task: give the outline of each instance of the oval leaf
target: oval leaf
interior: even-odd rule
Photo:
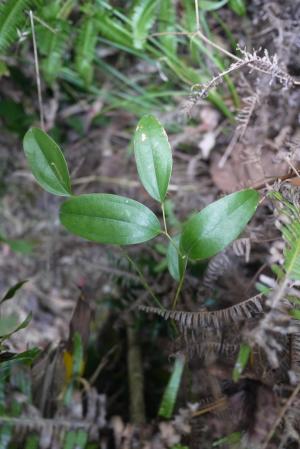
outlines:
[[[48,192],[61,196],[71,196],[71,184],[67,165],[63,154],[60,148],[51,137],[39,128],[32,128],[25,134],[23,142],[24,151],[32,172],[39,184]]]
[[[62,224],[71,232],[86,239],[102,243],[124,245],[140,243],[151,239],[158,235],[161,231],[159,220],[152,211],[142,204],[136,201],[120,196],[109,194],[87,194],[72,198],[63,203],[60,210],[60,219]]]
[[[205,259],[213,256],[224,249],[229,244],[238,237],[253,215],[257,207],[259,199],[259,194],[254,190],[248,189],[228,195],[214,202],[192,217],[184,225],[180,244],[181,252],[193,260]]]
[[[134,140],[134,150],[138,173],[141,181],[150,196],[160,202],[164,201],[167,192],[172,170],[172,154],[170,145],[165,130],[156,118],[150,115],[145,115],[140,121],[136,129]]]
[[[168,269],[170,274],[176,281],[180,281],[181,278],[184,272],[184,262],[183,258],[179,255],[179,252],[180,234],[179,234],[173,238],[173,245],[171,241],[169,243],[167,251],[167,259]],[[177,246],[178,250],[175,250]]]

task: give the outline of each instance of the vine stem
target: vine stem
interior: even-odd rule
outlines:
[[[164,227],[165,233],[167,237],[170,237],[168,232],[166,220],[165,211],[165,205],[163,201],[161,204],[161,205],[163,220]]]
[[[173,246],[176,250],[180,257],[181,256],[182,256],[179,249],[176,245],[174,241],[170,235],[167,228],[167,224],[166,220],[165,213],[164,203],[161,203],[162,215],[163,216],[164,232],[162,232],[169,240]]]
[[[126,258],[132,265],[136,271],[139,277],[142,284],[148,292],[158,307],[164,310],[165,309],[155,294],[153,290],[148,283],[145,277],[136,263],[123,248],[120,247],[120,249],[123,254]]]
[[[180,293],[184,282],[185,276],[185,272],[187,263],[187,259],[185,259],[185,262],[183,272],[181,276],[179,284],[178,284],[174,299],[172,305],[172,310],[174,310],[177,304]]]
[[[165,214],[165,209],[163,201],[161,205],[164,227],[164,233],[176,250],[176,253],[177,251],[179,257],[183,257],[182,256],[179,249],[173,240],[168,231],[167,226]],[[187,259],[185,259],[185,263],[183,272],[178,285],[176,291],[174,299],[172,303],[172,309],[175,309],[184,281],[184,277],[187,263]]]

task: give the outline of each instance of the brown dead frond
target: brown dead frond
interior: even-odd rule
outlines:
[[[251,70],[255,70],[264,73],[270,77],[270,85],[276,80],[286,88],[290,87],[295,83],[293,78],[282,68],[280,67],[277,55],[275,54],[270,56],[268,50],[264,49],[263,55],[261,57],[255,49],[252,53],[244,49],[238,47],[238,52],[239,50],[244,58],[237,58],[236,62],[230,65],[230,67],[217,75],[207,84],[203,86],[199,93],[199,97],[206,97],[211,89],[216,88],[221,82],[222,84],[224,78],[232,73],[245,67],[249,67]]]
[[[264,312],[263,303],[263,294],[259,294],[244,301],[243,302],[221,310],[209,312],[205,310],[196,312],[190,312],[160,309],[155,307],[140,306],[139,309],[147,313],[153,313],[160,316],[166,320],[171,319],[179,323],[182,328],[193,328],[195,329],[203,327],[208,327],[219,328],[225,325],[246,320],[261,314]]]

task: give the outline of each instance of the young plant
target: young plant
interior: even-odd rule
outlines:
[[[252,188],[233,193],[214,202],[189,218],[183,223],[181,235],[171,236],[168,230],[165,215],[165,203],[172,171],[172,152],[165,130],[154,116],[146,115],[139,122],[134,135],[134,152],[138,173],[142,184],[151,197],[161,204],[163,227],[154,212],[144,205],[130,198],[106,193],[99,193],[76,195],[72,194],[70,177],[65,159],[58,145],[44,132],[37,128],[29,129],[24,138],[24,149],[28,162],[37,181],[44,189],[53,194],[70,197],[60,206],[60,222],[73,234],[95,242],[119,245],[128,245],[146,242],[158,236],[163,236],[170,241],[167,255],[168,267],[171,274],[179,283],[173,304],[175,308],[184,279],[184,275],[188,261],[201,260],[214,256],[239,236],[255,212],[259,199],[258,193]]]

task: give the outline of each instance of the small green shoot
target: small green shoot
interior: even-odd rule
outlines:
[[[249,358],[251,354],[251,347],[247,344],[243,343],[240,347],[239,353],[233,370],[233,374],[232,377],[234,382],[237,382],[240,378],[240,377],[248,362]]]
[[[150,115],[146,115],[139,122],[134,137],[134,149],[136,164],[141,182],[150,196],[161,204],[163,227],[155,214],[146,206],[132,199],[117,195],[102,193],[85,194],[77,196],[71,194],[71,184],[67,165],[59,146],[42,130],[35,128],[28,131],[24,139],[24,150],[33,173],[39,183],[48,191],[55,194],[72,196],[60,206],[60,222],[72,233],[83,238],[100,243],[120,245],[128,245],[146,242],[160,235],[164,235],[169,241],[167,253],[167,264],[172,277],[179,282],[173,304],[175,308],[184,280],[184,275],[188,260],[199,260],[209,258],[222,250],[239,236],[255,212],[260,197],[255,190],[248,189],[228,195],[208,206],[187,220],[182,229],[181,237],[169,233],[165,207],[167,203],[167,214],[170,204],[166,200],[172,169],[172,153],[166,132],[158,120]],[[177,228],[182,227],[176,219]]]
[[[180,355],[176,358],[172,373],[164,393],[160,406],[159,410],[158,415],[165,418],[169,418],[172,416],[174,409],[179,389],[184,368],[185,363],[185,359],[183,355]]]

